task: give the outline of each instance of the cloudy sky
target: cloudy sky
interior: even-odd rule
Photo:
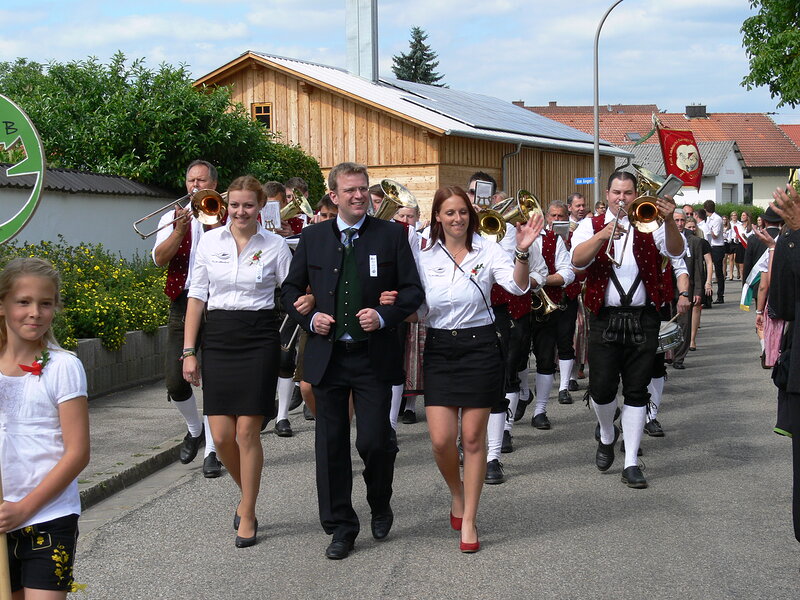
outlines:
[[[40,62],[81,60],[93,55],[105,62],[118,49],[131,58],[143,57],[152,68],[163,62],[186,65],[196,78],[251,50],[346,67],[345,0],[207,0],[69,1],[4,0],[0,9],[0,62],[23,57]],[[542,105],[554,100],[563,105],[590,105],[593,100],[592,68],[594,35],[598,22],[613,0],[379,0],[380,74],[391,75],[391,57],[407,49],[410,27],[420,25],[429,35],[428,42],[439,55],[439,69],[449,87],[492,95],[507,100],[524,100],[527,105]],[[752,14],[748,0],[624,0],[610,15],[603,28],[600,43],[600,104],[653,103],[670,112],[682,111],[687,104],[706,104],[710,112],[778,112],[773,117],[779,123],[800,123],[800,109],[778,108],[766,89],[747,91],[739,85],[749,66],[741,45],[741,23]]]

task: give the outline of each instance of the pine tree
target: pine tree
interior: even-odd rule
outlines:
[[[434,71],[440,63],[436,60],[437,56],[425,42],[428,36],[420,27],[413,26],[411,30],[411,36],[408,53],[402,53],[398,56],[393,56],[393,64],[392,69],[396,77],[402,80],[445,87],[443,83],[438,83],[444,76]]]

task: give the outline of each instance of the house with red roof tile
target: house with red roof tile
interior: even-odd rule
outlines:
[[[703,105],[687,106],[685,113],[668,113],[660,111],[655,104],[600,106],[600,138],[619,147],[629,147],[652,131],[652,115],[656,114],[665,128],[693,131],[696,142],[735,141],[744,163],[743,189],[725,189],[731,198],[741,198],[744,204],[754,204],[765,207],[771,201],[774,188],[785,185],[793,169],[800,167],[800,145],[767,115],[762,113],[710,113]],[[553,101],[547,106],[525,106],[520,101],[515,104],[579,130],[594,134],[593,106],[559,106]],[[654,135],[643,144],[658,144],[658,137]]]

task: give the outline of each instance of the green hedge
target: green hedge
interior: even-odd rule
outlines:
[[[721,216],[728,216],[735,211],[739,216],[742,211],[747,212],[753,224],[757,223],[757,217],[763,215],[765,209],[754,205],[745,205],[733,203],[716,203],[716,212]],[[693,204],[694,209],[697,210],[704,207],[702,203]],[[680,196],[677,199],[677,206],[680,207],[684,204],[680,202]]]
[[[0,247],[0,263],[4,264],[13,257],[38,257],[51,261],[61,274],[63,310],[59,312],[54,323],[54,333],[64,348],[75,349],[79,338],[100,338],[103,346],[110,350],[117,350],[124,344],[126,332],[140,329],[151,334],[167,322],[169,303],[163,291],[166,277],[165,270],[155,266],[149,256],[127,260],[106,250],[100,245],[81,244],[70,247],[60,235],[58,243],[18,244],[13,242]]]

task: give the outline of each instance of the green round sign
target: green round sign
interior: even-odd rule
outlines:
[[[35,175],[35,180],[30,196],[17,213],[9,219],[0,224],[0,244],[7,242],[16,236],[32,218],[38,206],[44,183],[45,163],[43,147],[37,131],[27,115],[13,102],[4,96],[0,95],[0,149],[8,150],[20,143],[25,149],[26,158],[7,169],[6,173],[8,177],[27,175]]]

